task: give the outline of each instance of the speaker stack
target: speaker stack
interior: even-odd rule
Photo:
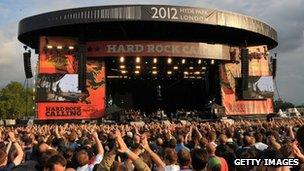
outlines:
[[[277,63],[277,59],[276,58],[272,58],[272,75],[274,79],[276,77]]]
[[[248,85],[249,73],[249,50],[246,48],[242,48],[241,51],[241,69],[242,85],[242,90],[245,91],[248,89]]]
[[[24,52],[23,54],[24,66],[24,70],[26,78],[28,79],[33,77],[31,66],[31,53],[29,50],[28,52]]]
[[[78,89],[82,91],[82,92],[86,91],[86,58],[85,54],[86,48],[84,44],[79,44],[78,53],[77,52],[78,66]]]

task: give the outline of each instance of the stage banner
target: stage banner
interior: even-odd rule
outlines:
[[[184,42],[150,41],[95,41],[91,42],[86,42],[87,50],[86,56],[91,57],[100,57],[123,56],[133,56],[145,56],[152,57],[150,56],[169,57],[180,57],[203,58],[210,59],[229,60],[235,57],[231,57],[230,48],[229,46],[217,44],[198,43]]]
[[[266,79],[259,79],[263,82],[257,82],[251,86],[253,91],[257,89],[260,94],[255,96],[252,96],[257,99],[245,99],[239,98],[238,93],[238,81],[241,77],[241,62],[237,61],[239,62],[222,64],[220,67],[221,87],[222,104],[225,108],[226,115],[245,115],[268,114],[273,113],[273,100],[267,96],[267,91],[271,91],[273,82],[265,81]],[[249,47],[249,78],[269,78],[271,75],[268,62],[268,55],[266,46],[259,46],[255,47]],[[261,87],[265,87],[265,91],[260,91]],[[251,91],[253,92],[250,93],[255,95],[256,92]]]
[[[37,118],[40,120],[60,120],[67,119],[71,120],[82,119],[89,119],[100,118],[105,115],[105,65],[102,59],[88,59],[86,65],[86,90],[82,92],[78,90],[77,60],[74,58],[74,62],[63,62],[67,65],[62,65],[62,62],[57,66],[57,61],[64,61],[69,57],[76,56],[72,53],[67,51],[63,53],[60,48],[49,52],[52,49],[45,50],[45,46],[53,46],[53,48],[57,46],[69,46],[72,44],[67,44],[68,41],[61,41],[58,39],[46,38],[44,37],[41,41],[46,43],[40,48],[39,61],[39,66],[36,86],[37,94]],[[62,53],[61,56],[56,56],[57,52]],[[44,57],[51,58],[46,62]],[[53,59],[57,57],[61,59],[53,61]],[[43,64],[49,64],[47,65],[41,65]],[[47,42],[44,40],[48,39]]]
[[[37,103],[38,107],[38,119],[43,120],[49,120],[74,119],[72,120],[79,119],[89,119],[100,118],[105,115],[105,67],[103,62],[99,60],[87,60],[87,78],[86,82],[87,86],[86,92],[82,92],[79,96],[73,95],[68,98],[78,98],[72,102],[68,102],[68,100],[62,101],[54,101],[58,99],[55,99],[52,101],[41,101]],[[59,99],[65,97],[59,91],[57,95]]]
[[[75,53],[75,46],[77,45],[77,41],[75,39],[58,37],[41,37],[40,40],[39,61],[39,66],[38,71],[40,74],[45,73],[43,74],[64,73],[75,74],[77,71],[77,67],[78,67],[76,58]]]

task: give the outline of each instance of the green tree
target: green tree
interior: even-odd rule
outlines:
[[[289,108],[292,108],[296,106],[293,104],[294,103],[284,101],[282,100],[275,100],[274,103],[274,111],[276,112],[280,111],[278,110],[280,109],[284,111]]]
[[[298,108],[304,108],[304,104],[302,104],[300,105],[295,106]]]
[[[33,108],[34,104],[33,97],[34,93],[33,93],[32,89],[23,87],[19,82],[12,82],[7,85],[7,86],[0,90],[0,118],[3,119],[8,119],[6,118],[14,119],[21,118],[27,115],[30,116],[30,115],[34,115],[34,110]]]

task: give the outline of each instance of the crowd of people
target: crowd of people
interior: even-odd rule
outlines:
[[[189,120],[190,119],[196,119],[196,120],[200,118],[202,119],[203,117],[208,118],[206,117],[211,115],[206,113],[205,114],[201,111],[197,110],[192,110],[178,109],[174,112],[165,112],[162,108],[161,110],[160,108],[153,112],[143,112],[140,110],[128,109],[130,110],[123,110],[110,115],[108,119],[117,121],[118,122],[128,122],[133,121],[154,120],[160,121],[166,119],[174,120],[183,119]]]
[[[219,121],[215,122],[162,123],[158,122],[153,122],[142,125],[118,124],[68,124],[60,125],[52,124],[5,127],[0,127],[0,171],[20,170],[51,171],[75,170],[80,171],[105,171],[109,170],[140,171],[160,170],[165,171],[235,171],[270,171],[274,170],[283,171],[288,170],[295,171],[304,170],[302,166],[304,159],[304,118],[295,118],[293,119],[275,120],[270,122],[258,120],[243,120],[232,122]],[[285,158],[297,158],[301,162],[296,166],[263,166],[263,164],[256,166],[250,165],[236,166],[234,161],[241,158],[257,159],[268,158],[272,159]]]

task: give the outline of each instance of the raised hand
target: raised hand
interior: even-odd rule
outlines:
[[[127,146],[122,138],[121,134],[119,130],[116,130],[115,132],[115,136],[118,147],[118,151],[121,153],[125,153],[129,151],[128,147]]]
[[[15,133],[10,131],[9,133],[8,131],[8,140],[11,142],[15,142],[16,141],[15,134]]]
[[[304,161],[304,155],[300,150],[298,147],[297,142],[293,142],[292,145],[292,155],[293,153],[294,157],[297,157],[303,161]]]
[[[146,134],[145,136],[144,134],[141,138],[141,144],[139,145],[141,145],[143,149],[148,150],[150,149],[149,143],[148,142]]]

